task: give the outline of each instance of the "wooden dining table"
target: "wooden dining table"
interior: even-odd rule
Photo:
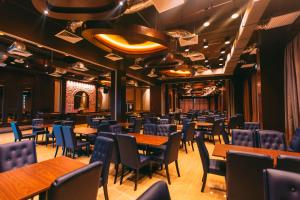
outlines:
[[[232,145],[220,144],[216,144],[213,151],[212,155],[217,157],[221,157],[226,159],[227,153],[229,151],[236,151],[248,153],[254,153],[266,155],[272,157],[272,158],[274,161],[274,166],[278,165],[277,164],[277,158],[279,155],[283,155],[296,156],[300,157],[300,153],[287,151],[277,150],[260,148]]]
[[[81,135],[96,135],[97,133],[97,128],[83,127],[75,127],[73,131],[74,131],[74,133]]]
[[[207,122],[197,121],[193,121],[194,124],[195,122],[196,127],[212,127],[213,125],[213,123]],[[177,125],[177,130],[181,130],[183,126],[184,125],[179,124],[181,125]]]
[[[120,124],[123,128],[127,129],[133,126],[134,124],[133,123],[125,122],[119,122],[121,123],[117,123]]]
[[[81,168],[87,164],[65,157],[58,157],[53,159],[52,159],[29,165],[19,168],[11,170],[6,172],[0,173],[0,200],[12,200],[27,199],[39,194],[42,194],[48,190],[53,182],[58,178],[64,175],[73,171]]]
[[[164,144],[168,142],[168,138],[167,136],[163,136],[149,135],[137,133],[127,133],[130,135],[135,137],[136,138],[136,142],[139,144],[149,145],[154,146],[159,146]]]

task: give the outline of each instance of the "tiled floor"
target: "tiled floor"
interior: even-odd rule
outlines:
[[[203,172],[197,145],[195,144],[195,149],[194,153],[189,145],[187,155],[183,149],[180,149],[179,156],[179,165],[181,177],[177,177],[175,164],[171,164],[169,167],[171,178],[171,185],[169,185],[172,200],[213,200],[226,199],[225,185],[225,181],[224,177],[212,175],[208,175],[206,187],[204,193],[200,193],[202,183],[201,180]],[[110,200],[129,200],[136,199],[141,194],[150,186],[157,181],[160,180],[166,181],[165,170],[159,171],[153,174],[153,178],[151,179],[147,176],[139,180],[139,182],[137,191],[134,191],[134,183],[126,178],[132,176],[132,174],[125,176],[122,186],[119,183],[119,178],[117,184],[113,184],[113,178],[114,170],[113,165],[111,165],[108,188],[108,191]],[[37,151],[38,161],[41,161],[53,158],[54,154],[54,148],[49,144],[47,148],[45,145],[37,145]],[[7,143],[13,141],[13,133],[0,134],[0,143]],[[75,159],[88,164],[89,158],[84,156],[77,158]],[[104,199],[103,190],[101,187],[98,194],[98,199]],[[207,143],[208,150],[211,153],[213,149],[213,144]]]

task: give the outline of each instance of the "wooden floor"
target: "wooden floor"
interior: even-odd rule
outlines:
[[[177,177],[175,164],[171,164],[169,167],[171,178],[171,185],[169,185],[172,200],[206,200],[208,199],[213,200],[226,199],[225,185],[225,181],[224,177],[213,175],[208,175],[206,188],[203,194],[200,190],[202,184],[201,180],[203,172],[197,145],[195,144],[195,149],[194,153],[189,145],[187,155],[183,149],[180,149],[179,156],[179,166],[181,177]],[[152,179],[146,176],[139,180],[138,189],[134,192],[134,182],[128,179],[134,175],[130,174],[124,177],[123,185],[119,185],[119,178],[117,183],[113,185],[113,180],[114,168],[111,164],[108,187],[108,191],[110,200],[132,200],[137,198],[141,194],[150,186],[157,181],[161,180],[166,181],[166,175],[164,170],[154,173]],[[53,158],[54,154],[54,148],[49,144],[47,148],[45,145],[37,145],[37,153],[38,161],[41,161]],[[4,143],[13,142],[13,133],[0,134],[0,143]],[[75,159],[84,163],[88,163],[89,157],[83,156]],[[98,193],[98,199],[104,199],[103,190],[101,187]],[[211,155],[213,149],[213,145],[209,143],[206,144]]]

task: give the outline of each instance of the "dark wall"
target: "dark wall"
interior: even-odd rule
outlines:
[[[161,114],[161,85],[157,85],[155,86],[151,86],[150,89],[150,112],[153,113],[157,114]]]

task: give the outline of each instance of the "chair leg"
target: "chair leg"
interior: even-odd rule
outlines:
[[[56,158],[59,146],[56,146],[56,150],[55,153],[54,158]]]
[[[73,160],[75,157],[75,150],[74,148],[72,155]]]
[[[165,167],[167,176],[168,184],[171,184],[169,173],[168,164],[165,164]]]
[[[108,193],[107,184],[104,184],[103,187],[104,192],[105,200],[109,200]]]
[[[134,191],[138,190],[137,189],[137,184],[139,176],[139,169],[136,169],[136,173],[135,182],[135,186]]]
[[[151,180],[152,177],[152,162],[150,162],[149,167],[149,176]]]
[[[62,155],[66,155],[66,148],[62,147]]]
[[[116,184],[118,173],[119,164],[115,164],[115,171],[114,184]]]
[[[178,160],[175,160],[176,169],[177,171],[178,177],[180,177],[180,173],[178,164]]]
[[[122,163],[122,167],[120,181],[120,186],[122,184],[124,172],[125,168],[123,164]]]
[[[203,181],[201,191],[203,193],[205,188],[207,177],[207,173],[205,173],[203,174],[202,183]]]
[[[185,152],[188,153],[186,143],[185,141],[184,144]]]
[[[194,151],[194,145],[193,147],[194,141],[191,141],[192,150]]]
[[[218,135],[219,141],[220,145],[221,143],[220,134]]]

